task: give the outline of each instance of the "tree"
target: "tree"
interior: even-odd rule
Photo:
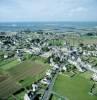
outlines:
[[[79,46],[82,47],[85,45],[82,43],[80,43]]]
[[[48,52],[50,49],[47,47],[43,47],[42,50],[46,52]]]
[[[94,36],[94,34],[92,33],[88,33],[85,35],[90,36]]]

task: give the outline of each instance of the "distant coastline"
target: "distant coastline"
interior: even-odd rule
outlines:
[[[62,21],[64,22],[59,21],[57,22],[0,22],[0,31],[19,31],[29,29],[32,31],[43,30],[53,30],[55,32],[61,32],[72,31],[73,29],[77,29],[92,28],[97,28],[97,22],[68,22]]]

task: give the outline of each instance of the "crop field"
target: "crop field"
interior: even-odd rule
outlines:
[[[13,93],[20,89],[21,87],[22,86],[18,84],[20,83],[18,83],[11,77],[10,77],[5,80],[1,82],[0,83],[0,98],[1,98],[5,99]]]
[[[18,90],[24,87],[25,85],[25,87],[32,84],[35,80],[37,80],[42,77],[44,71],[45,73],[46,69],[50,66],[49,65],[43,62],[39,61],[40,62],[36,61],[28,60],[15,66],[7,69],[6,72],[7,73],[2,74],[0,78],[1,82],[0,80],[0,97],[6,98],[10,96]],[[6,78],[2,78],[5,76],[6,76]]]
[[[86,72],[83,76],[79,74],[74,76],[73,78],[72,76],[72,78],[66,75],[60,74],[57,79],[55,83],[53,91],[57,93],[58,95],[63,96],[69,99],[70,100],[97,100],[97,96],[92,96],[94,95],[89,94],[92,84],[93,84],[92,81],[88,80],[88,78],[83,77],[87,74]],[[58,100],[58,97],[54,95],[52,98],[52,100]]]

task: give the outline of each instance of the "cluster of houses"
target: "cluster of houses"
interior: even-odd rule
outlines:
[[[60,55],[60,52],[57,51],[59,50],[54,49],[54,48],[53,46],[52,51],[55,51],[51,53],[48,53],[47,57],[45,58],[49,57],[48,58],[50,57],[49,61],[50,67],[51,65],[50,69],[47,70],[43,78],[39,81],[38,80],[38,84],[34,84],[34,91],[33,92],[37,91],[37,87],[40,87],[40,84],[45,85],[46,85],[48,89],[50,85],[51,84],[53,79],[56,73],[57,75],[57,72],[62,72],[67,71],[67,69],[65,65],[66,64],[60,64],[59,62],[64,59],[65,59],[62,55],[62,59]],[[34,99],[28,99],[26,98],[30,98],[28,92],[27,92],[24,97],[24,100],[34,100]],[[56,62],[56,61],[53,60],[58,57],[59,57],[61,58],[58,59],[60,60]],[[33,89],[33,87],[32,88],[30,91],[29,89],[30,93]],[[39,56],[46,57],[42,55],[41,55]],[[36,94],[32,95],[32,97],[33,98],[33,96]],[[51,56],[54,55],[54,57]],[[36,89],[35,87],[36,85]],[[32,85],[33,86],[33,83]]]
[[[96,50],[94,51],[90,51],[84,50],[83,53],[84,56],[95,56],[96,58],[97,54],[97,51]]]
[[[35,96],[37,93],[39,89],[40,85],[43,85],[47,87],[46,89],[49,88],[50,84],[51,84],[53,79],[55,75],[56,73],[57,75],[57,71],[62,72],[67,70],[65,66],[65,65],[60,67],[58,64],[53,61],[53,58],[50,58],[50,67],[51,65],[50,69],[47,70],[44,77],[40,80],[37,82],[39,83],[35,82],[38,84],[33,83],[35,84],[32,84],[32,88],[29,90],[27,91],[30,91],[26,93],[25,92],[24,99],[25,100],[35,100],[35,98],[33,99],[31,98],[35,97]],[[31,95],[29,95],[29,93],[30,92]],[[45,93],[44,92],[44,94],[45,94]],[[41,97],[42,99],[42,96]],[[41,100],[41,99],[40,98],[40,100]]]
[[[45,52],[44,54],[40,55],[40,56],[48,58],[50,57],[50,62],[49,60],[51,68],[52,69],[47,70],[46,74],[45,74],[44,78],[39,81],[41,84],[49,86],[51,83],[53,78],[57,71],[58,69],[60,73],[61,72],[67,71],[66,61],[71,64],[74,65],[79,72],[85,72],[87,70],[92,71],[94,73],[92,77],[94,81],[97,81],[97,69],[93,68],[92,67],[90,64],[86,63],[81,60],[79,52],[77,48],[75,48],[71,50],[66,47],[62,47],[61,49],[61,47],[57,47],[55,46],[54,48],[53,46],[49,52]],[[47,53],[47,56],[42,56],[45,55],[46,55]],[[27,92],[25,95],[27,96]],[[23,100],[27,100],[29,99],[25,99]],[[34,90],[35,92],[35,87]],[[36,87],[38,87],[37,85]],[[32,100],[31,98],[30,100]]]
[[[40,84],[46,85],[48,87],[51,83],[53,79],[53,78],[57,71],[62,72],[67,71],[67,64],[69,64],[74,65],[79,72],[84,72],[88,70],[92,72],[93,72],[93,76],[91,76],[94,81],[97,81],[97,69],[92,67],[92,65],[88,63],[81,60],[81,56],[93,56],[97,57],[97,46],[95,46],[93,44],[93,48],[95,49],[91,50],[91,45],[88,45],[89,50],[86,49],[80,46],[76,47],[73,47],[69,45],[65,40],[63,44],[64,45],[58,46],[49,45],[48,41],[52,40],[53,39],[63,39],[64,41],[63,33],[61,37],[61,35],[51,34],[47,33],[41,34],[38,32],[37,32],[26,34],[26,32],[19,33],[17,32],[12,35],[8,35],[8,37],[5,33],[4,36],[0,36],[0,49],[3,53],[4,52],[3,58],[6,59],[8,59],[10,57],[14,57],[20,62],[24,60],[24,56],[26,52],[27,54],[31,55],[34,55],[43,57],[49,59],[49,63],[51,67],[51,68],[47,70],[44,77],[39,81],[32,84],[32,88],[25,93],[24,100],[36,100],[34,99],[38,96],[38,92]],[[44,50],[45,47],[47,47],[48,48]],[[10,53],[8,52],[12,52],[12,54]]]

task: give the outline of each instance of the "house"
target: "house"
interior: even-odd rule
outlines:
[[[76,62],[78,61],[73,61],[69,59],[68,58],[68,62],[73,65],[79,70],[77,71],[83,72],[82,67],[81,69],[80,63]]]
[[[41,83],[45,85],[49,85],[50,84],[50,80],[48,80],[45,76],[45,78],[41,80]]]
[[[31,50],[29,49],[24,48],[24,50],[23,50],[25,53],[32,54]]]
[[[52,54],[52,52],[50,50],[49,52],[45,52],[41,55],[39,56],[47,58],[51,56]]]
[[[74,60],[75,60],[75,56],[72,56],[71,59]]]
[[[28,95],[29,94],[25,93],[24,98],[24,100],[31,100]]]
[[[64,52],[68,52],[68,48],[65,47],[60,49],[62,50],[60,51]]]
[[[86,51],[83,51],[83,55],[86,56],[87,56],[87,55]]]
[[[51,76],[51,70],[48,70],[46,73],[47,76]]]
[[[37,54],[39,54],[41,50],[41,48],[37,47],[33,47],[35,46],[31,47],[32,48],[31,52]]]
[[[92,77],[93,80],[96,81],[97,81],[97,74],[95,72]]]
[[[67,71],[67,69],[65,65],[64,65],[62,69],[63,71]]]
[[[27,91],[27,92],[24,96],[24,100],[32,100],[33,96],[33,93],[31,91]]]
[[[54,62],[53,61],[53,58],[50,58],[50,63]]]
[[[50,66],[54,66],[55,64],[52,58],[50,60]]]
[[[52,71],[54,71],[54,72],[59,69],[59,66],[56,64],[55,63],[52,67]]]
[[[21,62],[22,61],[20,57],[19,58],[18,56],[17,61]]]
[[[59,70],[59,67],[56,63],[53,67],[54,68],[57,70],[58,68]]]
[[[82,58],[78,57],[77,62],[81,63],[81,59]]]
[[[32,84],[32,91],[34,92],[38,89],[38,85],[36,84]]]
[[[4,54],[4,59],[7,59],[8,57],[8,55],[6,54]]]

